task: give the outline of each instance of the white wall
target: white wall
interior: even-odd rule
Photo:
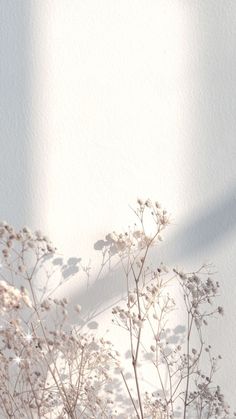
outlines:
[[[222,300],[226,313],[225,320],[209,333],[209,338],[225,358],[220,378],[230,401],[235,401],[236,375],[235,355],[236,345],[236,241],[235,237],[236,219],[236,140],[236,2],[208,0],[173,1],[165,0],[93,0],[87,1],[77,0],[0,0],[0,39],[1,57],[0,61],[1,133],[0,168],[0,217],[18,226],[25,224],[45,230],[65,255],[82,256],[86,262],[91,256],[94,266],[99,263],[93,248],[93,243],[114,228],[125,227],[132,218],[128,208],[140,196],[158,199],[172,213],[174,221],[161,252],[167,262],[195,268],[205,259],[211,260],[217,267],[222,286]],[[104,299],[102,284],[93,291],[93,298],[99,298],[108,305],[110,296],[120,292],[119,288],[108,288]]]

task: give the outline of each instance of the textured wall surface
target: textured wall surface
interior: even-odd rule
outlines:
[[[208,0],[191,1],[148,0],[144,1],[120,0],[40,0],[0,0],[0,110],[1,126],[0,175],[0,217],[18,226],[26,224],[43,230],[52,238],[62,253],[89,259],[98,264],[93,247],[94,243],[112,229],[124,228],[133,219],[127,205],[133,204],[137,196],[158,199],[171,213],[174,221],[160,250],[167,263],[196,268],[202,261],[211,260],[217,268],[222,287],[221,301],[226,311],[225,319],[209,328],[209,339],[224,356],[220,379],[231,402],[236,400],[236,368],[235,364],[236,334],[236,140],[236,2]],[[101,287],[96,287],[93,296],[108,304],[114,289],[108,287],[105,292],[101,281]]]

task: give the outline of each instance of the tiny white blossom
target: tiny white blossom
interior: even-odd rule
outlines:
[[[82,308],[81,307],[78,303],[75,307],[75,311],[78,313],[80,313]]]

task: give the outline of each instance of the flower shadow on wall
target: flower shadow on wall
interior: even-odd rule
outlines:
[[[161,243],[162,250],[165,246],[168,257],[174,265],[185,258],[190,258],[201,250],[207,251],[226,236],[229,237],[235,232],[236,224],[236,189],[233,189],[225,196],[218,200],[218,203],[209,204],[207,208],[201,212],[198,211],[197,219],[193,220],[186,220],[183,227],[179,229],[175,234],[170,236],[167,244]],[[126,288],[121,269],[119,264],[109,269],[109,260],[105,261],[103,253],[106,246],[109,246],[109,239],[107,238],[98,240],[94,245],[94,249],[101,253],[101,268],[95,279],[88,288],[83,289],[79,291],[79,295],[71,295],[72,300],[79,298],[83,301],[83,312],[85,316],[89,313],[91,319],[105,309],[111,307],[112,301],[122,295]],[[160,253],[155,248],[151,248],[149,253],[151,261],[156,264],[161,262]]]

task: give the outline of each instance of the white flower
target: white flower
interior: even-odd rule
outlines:
[[[6,312],[15,309],[15,310],[20,308],[23,301],[28,307],[32,307],[32,304],[26,290],[23,288],[20,290],[10,285],[5,281],[1,279],[0,284],[0,312]]]
[[[78,313],[80,313],[82,308],[81,307],[78,303],[75,307],[75,311]]]

